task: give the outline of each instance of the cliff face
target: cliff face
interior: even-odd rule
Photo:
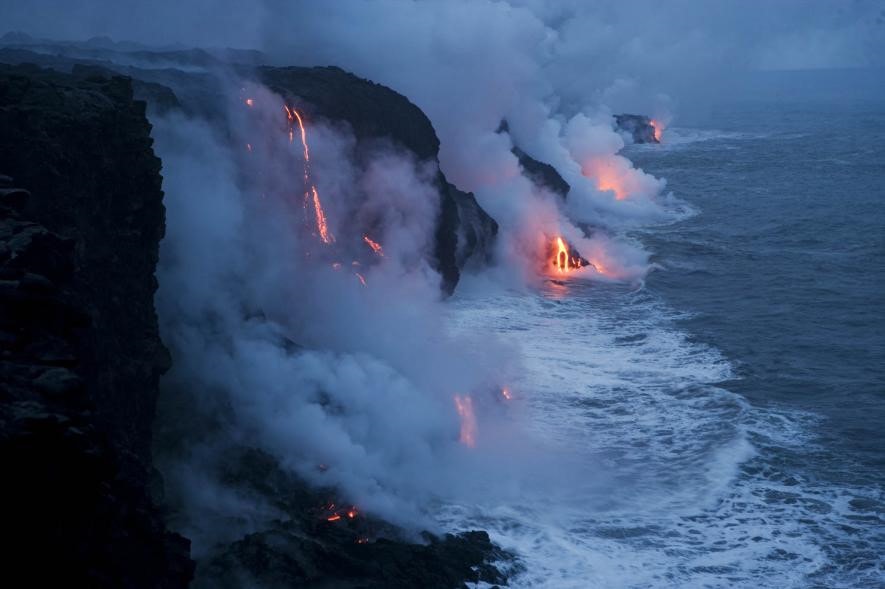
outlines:
[[[159,337],[153,302],[158,245],[165,227],[159,162],[152,150],[144,104],[134,101],[128,79],[86,79],[25,67],[0,66],[0,172],[14,177],[16,185],[28,187],[30,194],[6,187],[0,209],[0,234],[2,381],[2,436],[0,450],[8,474],[1,503],[23,558],[10,560],[24,564],[36,557],[40,565],[28,574],[99,586],[164,587],[186,586],[192,572],[187,541],[166,531],[148,493],[151,470],[151,433],[160,376],[170,363]]]
[[[384,86],[362,79],[336,67],[288,67],[284,68],[262,67],[257,70],[258,80],[283,97],[296,99],[296,104],[316,115],[335,121],[347,121],[358,140],[386,139],[411,152],[420,160],[437,161],[439,141],[428,117],[404,96]],[[442,276],[444,292],[451,293],[457,284],[462,268],[490,262],[498,224],[480,207],[471,193],[464,193],[449,183],[440,171],[435,180],[440,197],[440,214],[436,232],[432,263]]]
[[[12,559],[41,581],[103,587],[179,587],[187,585],[194,573],[187,540],[167,531],[147,489],[155,488],[150,450],[159,378],[170,362],[159,337],[153,303],[158,245],[165,229],[159,161],[154,154],[144,104],[133,99],[133,90],[156,102],[154,107],[187,109],[193,97],[216,91],[202,74],[145,74],[140,81],[114,76],[112,65],[83,64],[53,55],[51,64],[74,72],[68,75],[27,66],[0,66],[0,171],[31,192],[11,188],[12,181],[0,177],[0,347],[0,456],[14,483],[0,487],[9,532],[20,544]],[[209,586],[236,586],[240,583],[373,587],[458,586],[465,581],[503,582],[503,576],[489,563],[506,556],[481,532],[438,538],[427,536],[425,545],[395,540],[400,531],[376,521],[371,535],[380,539],[367,545],[356,542],[366,530],[318,526],[314,509],[328,497],[295,479],[284,479],[278,468],[251,454],[244,466],[232,465],[231,484],[251,485],[290,518],[275,527],[216,548],[199,578]],[[439,142],[426,116],[400,94],[333,68],[250,69],[275,89],[310,106],[317,115],[349,123],[358,139],[386,139],[424,159],[435,160]],[[450,293],[463,267],[489,262],[497,226],[470,194],[459,191],[439,172],[440,215],[432,255]],[[173,92],[161,82],[170,75],[196,94]]]
[[[511,151],[517,158],[526,176],[532,180],[536,186],[543,187],[565,199],[570,191],[571,187],[562,177],[552,165],[535,159],[517,146],[514,146]],[[499,126],[497,133],[509,133],[509,123],[504,119]]]
[[[358,140],[385,139],[414,154],[417,159],[437,161],[439,141],[431,123],[424,113],[404,96],[386,87],[358,77],[336,67],[256,67],[251,65],[259,56],[235,54],[240,63],[226,65],[241,76],[255,79],[310,113],[334,121],[344,121],[350,126]],[[0,47],[0,63],[33,63],[58,70],[71,71],[82,76],[123,74],[132,78],[136,96],[148,101],[157,112],[178,108],[187,113],[222,121],[223,90],[215,76],[176,68],[208,66],[222,67],[220,58],[199,54],[200,60],[188,51],[154,53],[139,51],[118,53],[107,47],[75,47],[59,45],[40,45],[32,41]],[[440,197],[440,215],[429,263],[441,274],[443,291],[450,294],[457,285],[462,270],[468,267],[479,267],[491,261],[498,225],[478,204],[472,194],[458,191],[440,171],[435,181]],[[162,69],[147,69],[132,64],[154,64],[158,62],[169,65]]]

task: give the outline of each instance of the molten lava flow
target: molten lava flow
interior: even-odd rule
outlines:
[[[368,235],[364,235],[363,240],[373,251],[375,253],[383,257],[384,255],[382,247],[379,243],[371,239]]]
[[[316,185],[311,182],[310,165],[310,152],[304,122],[301,116],[295,108],[283,105],[289,125],[289,142],[294,144],[294,126],[296,122],[299,128],[304,160],[304,182],[311,187],[305,193],[305,208],[308,202],[312,202],[315,214],[317,230],[322,241],[327,244],[333,243],[335,239],[328,227],[326,217]]]
[[[502,397],[506,400],[508,401],[512,400],[513,397],[511,392],[507,387],[503,387],[501,390]]]
[[[311,187],[314,208],[315,210],[317,227],[322,241],[327,244],[334,242],[334,237],[330,232],[327,225],[326,219],[319,196],[318,192],[315,186]]]
[[[650,123],[654,130],[654,137],[656,141],[660,143],[662,139],[662,135],[663,133],[664,127],[661,122],[651,118]]]
[[[337,507],[334,503],[330,503],[322,507],[322,510],[326,512],[323,516],[328,522],[334,522],[342,520],[345,517],[351,520],[356,519],[359,514],[358,508],[355,506],[350,506],[349,508]]]
[[[291,124],[296,121],[299,127],[305,162],[309,164],[310,159],[309,148],[306,137],[306,130],[302,118],[296,109],[284,105],[288,120],[290,124],[290,131],[292,131]],[[292,133],[290,133],[290,141],[293,141],[294,138]]]
[[[474,412],[472,398],[468,395],[463,396],[455,394],[454,398],[454,402],[461,421],[459,441],[463,444],[469,447],[474,447],[476,442],[477,424]]]
[[[580,257],[570,256],[569,250],[565,242],[561,237],[557,236],[554,241],[552,249],[553,253],[551,263],[556,272],[562,274],[570,272],[581,268],[583,263]]]

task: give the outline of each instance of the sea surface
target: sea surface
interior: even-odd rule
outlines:
[[[624,151],[639,167],[668,181],[668,189],[697,212],[688,218],[630,234],[650,251],[657,266],[642,285],[616,285],[577,281],[546,285],[538,292],[462,292],[451,302],[454,325],[490,331],[519,347],[527,370],[512,389],[538,440],[573,456],[584,457],[583,484],[547,497],[526,493],[522,500],[501,505],[450,505],[441,520],[450,529],[485,527],[496,541],[518,554],[522,568],[512,586],[569,588],[728,587],[885,588],[885,104],[878,102],[777,101],[722,105],[702,124],[669,127],[663,145],[631,146]]]

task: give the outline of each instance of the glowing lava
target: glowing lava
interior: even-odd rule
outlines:
[[[650,123],[654,130],[654,137],[656,141],[660,143],[662,139],[662,136],[664,128],[663,124],[661,122],[651,118]]]
[[[503,387],[501,390],[501,394],[504,399],[508,401],[512,400],[513,397],[511,392],[507,387]]]
[[[289,142],[294,144],[294,124],[298,125],[303,150],[304,164],[304,181],[310,188],[305,193],[305,205],[310,201],[314,209],[317,230],[322,241],[327,244],[333,243],[335,239],[328,227],[326,217],[316,185],[311,182],[310,165],[310,152],[304,122],[301,116],[295,108],[283,105],[289,125]]]
[[[327,223],[324,211],[322,207],[318,192],[315,186],[311,187],[314,208],[316,216],[316,223],[321,238],[323,242],[328,244],[334,242],[334,237],[328,229]]]
[[[463,444],[471,448],[475,446],[477,430],[477,424],[473,407],[472,397],[466,395],[463,396],[455,394],[454,401],[461,423],[459,441]]]
[[[551,258],[551,264],[557,273],[562,274],[568,273],[579,269],[584,265],[580,256],[571,256],[568,248],[565,242],[561,237],[557,236],[554,241],[551,248],[553,252]]]
[[[596,179],[598,189],[604,191],[610,191],[614,193],[616,200],[624,200],[628,195],[623,176],[611,162],[604,161],[591,166],[591,170],[590,176]]]
[[[375,253],[383,257],[384,255],[382,247],[379,243],[371,239],[368,235],[364,235],[363,240],[373,251]]]
[[[352,520],[356,518],[359,514],[357,506],[352,506],[347,509],[339,507],[338,509],[334,503],[330,503],[322,508],[328,513],[325,517],[326,521],[330,522],[334,522],[342,520],[345,517]]]

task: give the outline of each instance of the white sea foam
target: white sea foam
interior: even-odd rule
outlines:
[[[853,499],[868,491],[823,487],[785,475],[772,456],[772,448],[798,448],[811,444],[814,416],[786,409],[756,407],[716,384],[733,377],[730,365],[714,348],[690,341],[674,322],[679,316],[647,292],[595,284],[553,285],[543,293],[472,291],[468,282],[453,302],[451,316],[455,330],[493,332],[518,344],[526,370],[514,384],[513,411],[526,420],[537,444],[556,451],[573,470],[568,487],[526,486],[517,500],[506,504],[444,506],[441,524],[453,530],[484,528],[502,545],[518,554],[522,570],[513,581],[514,587],[607,588],[676,587],[845,586],[849,579],[867,584],[876,571],[846,574],[831,562],[825,543],[847,540],[842,527],[858,514]]]

